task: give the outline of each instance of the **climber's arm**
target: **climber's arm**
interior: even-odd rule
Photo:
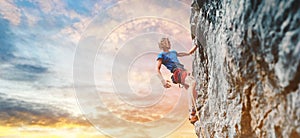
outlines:
[[[157,62],[157,66],[156,70],[157,68],[157,73],[159,78],[161,81],[161,82],[165,88],[170,88],[171,86],[169,83],[169,81],[164,79],[162,75],[160,70],[161,68],[162,63],[162,59],[158,59]]]
[[[191,54],[195,52],[195,50],[199,47],[196,45],[194,45],[193,48],[190,49],[189,54]]]
[[[196,45],[194,45],[190,50],[189,52],[181,52],[177,53],[178,58],[179,57],[188,56],[195,52],[195,50],[196,50],[198,46]]]

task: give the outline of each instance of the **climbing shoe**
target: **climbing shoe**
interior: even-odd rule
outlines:
[[[197,120],[198,122],[198,117],[195,115],[190,115],[189,120],[191,124],[194,124]]]
[[[198,119],[197,115],[196,117],[196,112],[195,107],[191,107],[193,108],[190,110],[190,115],[189,120],[191,124],[194,124]]]

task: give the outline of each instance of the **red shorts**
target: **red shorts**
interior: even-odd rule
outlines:
[[[185,83],[185,79],[187,75],[187,73],[185,69],[177,68],[174,70],[172,77],[171,75],[171,78],[173,82],[173,83],[178,84],[176,83],[183,84]]]

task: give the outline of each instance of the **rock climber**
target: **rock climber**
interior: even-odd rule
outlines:
[[[188,92],[191,98],[189,103],[189,113],[190,111],[189,119],[192,124],[194,124],[198,119],[196,111],[196,102],[197,94],[195,89],[196,83],[195,79],[190,75],[184,67],[184,65],[180,63],[177,57],[190,56],[198,47],[195,42],[194,45],[189,51],[190,52],[176,52],[175,50],[171,50],[171,44],[168,38],[161,38],[161,39],[158,44],[159,48],[163,51],[162,52],[158,54],[157,61],[157,72],[162,84],[165,88],[170,88],[172,83],[168,80],[164,79],[160,70],[162,63],[172,74],[171,78],[173,83],[182,85]]]

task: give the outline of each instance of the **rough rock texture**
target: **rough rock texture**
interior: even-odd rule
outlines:
[[[300,5],[298,0],[267,0],[263,1],[259,0],[194,0],[191,9],[191,28],[192,36],[197,38],[199,45],[199,50],[196,54],[193,64],[194,71],[193,73],[197,80],[198,97],[197,101],[199,108],[200,121],[196,123],[195,128],[196,132],[199,137],[280,137],[300,138],[300,38]]]

